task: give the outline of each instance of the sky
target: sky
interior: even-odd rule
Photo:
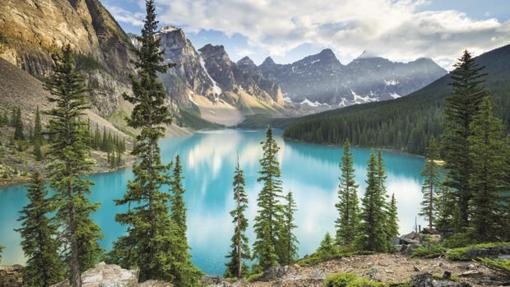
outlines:
[[[365,51],[372,55],[384,57],[394,61],[408,62],[421,57],[429,57],[448,70],[466,48],[476,55],[510,43],[510,0],[305,0],[156,0],[159,25],[172,25],[182,28],[197,50],[206,44],[223,45],[233,62],[247,55],[258,64],[270,55],[277,63],[290,63],[326,48],[332,49],[343,64],[347,64]],[[100,0],[127,32],[139,33],[145,14],[144,0]]]

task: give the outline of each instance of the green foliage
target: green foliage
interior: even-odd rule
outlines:
[[[280,236],[279,240],[278,249],[279,263],[282,265],[289,265],[293,263],[296,259],[298,255],[298,242],[297,238],[294,233],[294,229],[298,227],[295,224],[295,217],[294,215],[297,210],[296,205],[292,192],[288,192],[285,198],[286,203],[283,209],[283,218],[282,222],[280,226]]]
[[[467,261],[475,259],[480,257],[477,250],[487,250],[496,249],[502,247],[506,248],[510,247],[510,242],[495,242],[491,243],[482,243],[473,245],[469,245],[464,247],[455,248],[448,250],[446,255],[448,260],[459,261]]]
[[[30,202],[22,209],[20,218],[17,220],[21,221],[21,228],[16,230],[20,232],[22,239],[21,243],[27,262],[23,270],[23,280],[24,286],[50,286],[63,280],[65,276],[65,271],[64,264],[59,257],[59,251],[60,243],[57,238],[58,230],[56,225],[52,223],[49,217],[49,213],[54,211],[52,203],[47,197],[47,193],[40,173],[36,171],[33,175],[28,189],[27,196]]]
[[[485,266],[500,273],[501,273],[508,278],[510,278],[510,260],[508,259],[498,259],[486,258],[483,258],[479,259],[479,262]]]
[[[183,196],[185,191],[182,183],[183,177],[182,173],[183,173],[180,161],[180,157],[176,155],[174,166],[171,182],[170,182],[172,194],[171,201],[172,238],[172,259],[170,271],[173,277],[172,283],[177,286],[195,286],[198,284],[201,274],[199,270],[192,264],[189,252],[190,247],[189,247],[186,234],[187,230],[186,219],[186,209]]]
[[[63,238],[66,242],[65,251],[66,249],[65,259],[69,266],[70,274],[70,281],[72,286],[81,286],[81,272],[93,266],[101,252],[98,242],[102,235],[99,226],[91,220],[90,216],[99,206],[90,202],[88,198],[92,181],[83,178],[82,175],[91,171],[90,151],[87,142],[87,132],[81,119],[84,110],[88,108],[85,95],[84,79],[76,70],[70,47],[66,46],[56,58],[54,72],[45,83],[45,87],[51,94],[49,101],[53,103],[54,107],[46,113],[50,116],[49,131],[53,139],[50,145],[48,155],[50,160],[47,169],[50,179],[51,187],[56,191],[52,199],[56,206],[56,219],[60,226]]]
[[[468,139],[470,146],[469,153],[470,157],[474,163],[470,177],[470,189],[472,193],[470,215],[470,232],[472,232],[472,238],[480,242],[485,242],[503,237],[505,228],[510,226],[505,226],[504,217],[504,209],[502,193],[507,190],[509,186],[505,177],[510,171],[510,166],[507,161],[510,156],[510,146],[505,142],[506,136],[502,123],[498,118],[493,115],[492,104],[489,98],[485,97],[480,106],[480,110],[473,120],[470,127],[471,133]]]
[[[446,253],[447,249],[441,244],[428,242],[416,248],[412,251],[411,257],[416,258],[437,258],[442,256]]]
[[[21,109],[22,108],[18,107],[14,110],[13,111],[13,115],[11,123],[14,128],[15,128],[14,133],[14,140],[25,140],[24,129],[23,121],[22,120]]]
[[[324,282],[324,287],[374,287],[385,286],[384,283],[372,281],[364,278],[360,277],[353,273],[335,273],[327,276]]]
[[[398,212],[396,203],[396,199],[394,194],[392,194],[389,206],[388,205],[387,216],[386,232],[388,237],[387,240],[387,251],[393,251],[394,248],[392,244],[393,239],[399,236],[398,216]]]
[[[483,67],[479,66],[466,50],[463,55],[455,65],[455,69],[451,74],[453,91],[451,95],[446,99],[444,112],[445,116],[445,131],[443,135],[443,155],[446,162],[445,167],[448,173],[446,185],[454,189],[457,193],[461,224],[460,229],[467,228],[469,215],[468,210],[473,191],[471,189],[469,185],[470,178],[473,171],[473,160],[470,156],[466,156],[466,147],[469,147],[469,137],[472,135],[471,124],[478,111],[483,98],[487,96],[487,92],[484,86],[484,78],[485,74],[482,73]]]
[[[255,272],[257,273],[253,273],[249,275],[246,279],[246,281],[251,283],[252,282],[258,281],[263,275],[265,273],[261,272]]]
[[[257,181],[262,183],[263,187],[258,196],[257,204],[259,208],[255,220],[254,229],[256,236],[256,240],[253,248],[254,256],[258,261],[258,266],[263,270],[276,265],[278,259],[277,252],[280,227],[282,220],[282,213],[283,207],[279,202],[282,196],[282,190],[281,173],[277,156],[279,148],[273,136],[271,127],[268,127],[266,133],[266,140],[262,142],[263,156],[260,162],[260,169]]]
[[[358,236],[356,244],[357,248],[361,250],[383,252],[388,250],[389,242],[386,229],[388,223],[386,206],[385,195],[381,189],[381,185],[384,175],[380,172],[381,166],[380,159],[379,161],[373,149],[370,155],[367,172],[367,188],[362,201],[361,216],[360,214],[361,221],[359,227]]]
[[[42,145],[44,140],[42,132],[42,127],[39,109],[37,106],[34,124],[32,142],[34,146],[33,152],[35,157],[37,161],[41,161],[43,158],[43,154],[41,149],[41,145]]]
[[[102,70],[106,70],[104,66],[97,60],[92,56],[79,53],[76,53],[75,56],[76,62],[76,66],[78,70],[83,71]]]
[[[424,178],[424,181],[422,187],[423,198],[421,204],[421,209],[419,215],[424,216],[427,220],[429,229],[433,228],[436,216],[437,210],[436,206],[440,183],[440,173],[437,161],[439,158],[439,148],[434,138],[432,138],[427,146],[426,153],[425,163],[421,173]]]
[[[359,226],[359,206],[357,191],[358,186],[355,181],[355,176],[354,172],[352,154],[349,142],[347,140],[343,146],[343,154],[341,166],[341,173],[338,194],[338,201],[335,205],[338,211],[339,216],[335,223],[336,225],[336,240],[338,245],[343,245],[343,246],[352,244],[356,237],[356,233]]]
[[[241,278],[247,272],[248,268],[244,261],[251,259],[250,250],[248,244],[248,239],[246,235],[246,230],[248,226],[248,221],[245,215],[246,210],[248,207],[248,200],[245,188],[245,181],[243,172],[239,165],[239,161],[238,159],[234,175],[233,186],[233,195],[235,204],[235,208],[230,213],[235,227],[233,236],[232,237],[231,251],[226,257],[231,259],[226,265],[225,277],[234,277]]]
[[[125,205],[129,207],[126,213],[116,214],[116,220],[127,227],[127,235],[118,239],[116,247],[112,252],[122,262],[136,265],[140,269],[139,280],[143,281],[151,279],[171,281],[175,279],[172,270],[175,271],[176,267],[173,263],[174,249],[188,248],[180,241],[178,246],[174,244],[176,233],[181,234],[176,228],[170,217],[168,206],[170,199],[170,195],[160,189],[172,181],[168,175],[169,167],[161,163],[160,152],[158,141],[164,134],[164,124],[170,123],[171,117],[164,102],[166,95],[163,85],[158,78],[157,73],[164,73],[169,65],[163,65],[163,51],[160,51],[159,39],[156,35],[157,25],[154,2],[149,0],[145,3],[147,13],[141,35],[138,40],[141,44],[140,49],[135,50],[137,73],[131,77],[133,95],[124,94],[124,98],[134,106],[131,116],[128,120],[128,125],[135,129],[140,129],[132,153],[137,159],[133,167],[134,179],[128,183],[128,189],[123,198],[116,201],[116,205]]]

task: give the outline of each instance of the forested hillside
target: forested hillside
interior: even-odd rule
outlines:
[[[358,105],[305,117],[288,126],[284,134],[285,138],[321,143],[337,144],[349,139],[354,145],[365,146],[377,146],[396,149],[413,153],[423,154],[428,138],[432,136],[439,136],[442,130],[441,122],[444,99],[451,93],[450,76],[446,75],[428,86],[406,97],[390,101]],[[493,97],[497,114],[504,119],[507,129],[510,125],[510,44],[483,54],[476,58],[477,63],[485,67],[487,89]]]

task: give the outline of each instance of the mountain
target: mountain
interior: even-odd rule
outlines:
[[[158,35],[161,41],[161,47],[165,52],[165,61],[177,64],[174,68],[169,69],[167,73],[160,75],[171,100],[178,108],[180,112],[202,118],[215,123],[226,125],[233,125],[243,120],[245,115],[260,113],[279,113],[283,108],[283,97],[280,87],[273,81],[266,78],[258,71],[256,65],[248,58],[243,59],[236,63],[231,61],[223,46],[206,45],[197,51],[181,29],[171,26],[162,27]],[[133,45],[137,45],[135,39],[131,36]]]
[[[131,55],[129,50],[131,45],[128,37],[110,14],[98,0],[61,0],[31,1],[3,0],[0,12],[0,57],[12,64],[26,71],[33,76],[39,79],[46,77],[50,72],[52,63],[51,55],[55,48],[69,43],[77,54],[77,65],[85,76],[90,88],[91,100],[97,112],[106,117],[111,116],[122,104],[121,93],[129,91],[128,76],[132,71],[130,64]]]
[[[393,99],[406,95],[423,87],[444,75],[446,71],[429,59],[423,58],[407,63],[399,63],[365,53],[347,65],[343,65],[336,57],[332,50],[326,49],[317,54],[309,56],[291,64],[281,65],[274,62],[271,58],[267,58],[259,67],[262,72],[266,77],[275,81],[281,86],[286,96],[294,102],[303,103],[316,106],[323,105],[331,108],[363,103]]]
[[[451,93],[451,80],[449,75],[445,75],[427,86],[405,97],[389,101],[352,106],[308,116],[288,122],[284,134],[286,138],[313,142],[339,144],[348,138],[354,145],[369,146],[380,146],[409,152],[422,154],[428,138],[432,136],[438,137],[442,131],[441,119],[444,101]],[[475,62],[486,67],[484,71],[487,75],[485,85],[493,98],[495,109],[504,120],[510,131],[510,44],[477,56]]]

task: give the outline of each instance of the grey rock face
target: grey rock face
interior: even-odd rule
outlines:
[[[275,81],[281,86],[286,96],[297,102],[308,101],[331,105],[333,107],[398,98],[406,95],[421,88],[444,75],[446,71],[429,59],[422,58],[408,63],[396,63],[380,57],[363,56],[356,59],[347,65],[342,65],[330,49],[325,49],[318,54],[309,56],[292,64],[282,65],[276,64],[271,58],[267,58],[259,67],[262,72],[266,77]]]
[[[164,83],[170,97],[177,100],[180,104],[189,104],[189,99],[185,97],[186,89],[188,89],[194,93],[206,96],[212,99],[222,93],[221,90],[213,88],[217,86],[205,70],[203,61],[200,56],[182,30],[174,27],[169,26],[161,29],[159,34],[161,42],[161,47],[164,51],[165,61],[176,64],[174,68],[169,69],[167,73],[160,76]]]

